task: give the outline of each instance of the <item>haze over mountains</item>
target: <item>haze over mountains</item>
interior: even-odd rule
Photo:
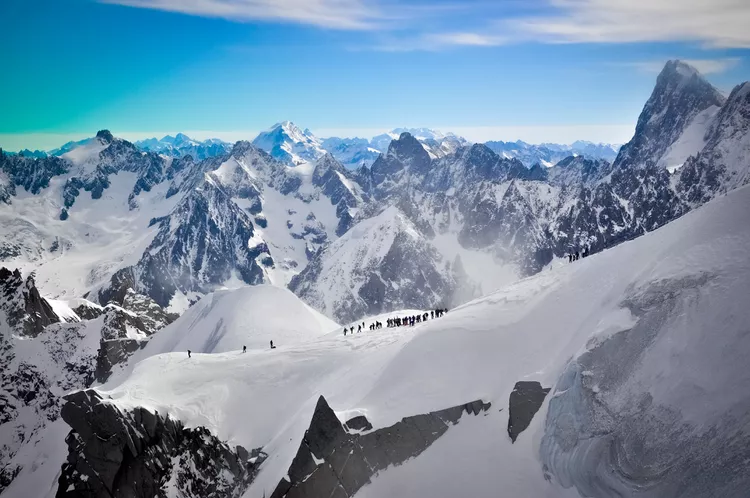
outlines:
[[[547,421],[536,416],[517,447],[506,441],[483,450],[489,461],[515,461],[516,496],[560,496],[564,489],[610,496],[676,496],[703,461],[719,458],[723,467],[700,470],[708,479],[688,483],[693,496],[711,496],[719,485],[727,497],[747,488],[747,478],[732,466],[749,458],[744,441],[721,454],[702,441],[711,430],[725,438],[746,422],[749,410],[720,418],[749,400],[742,388],[717,398],[715,414],[670,391],[667,379],[645,400],[643,379],[674,369],[687,378],[683,393],[742,383],[744,362],[726,355],[698,324],[725,322],[717,330],[731,350],[750,352],[746,337],[737,332],[746,314],[738,296],[746,295],[747,196],[750,180],[750,83],[738,84],[726,98],[688,64],[670,60],[662,70],[638,120],[633,138],[620,148],[580,142],[567,146],[493,142],[474,145],[457,136],[424,129],[401,129],[370,139],[321,139],[289,122],[279,123],[250,142],[195,141],[183,134],[131,143],[101,129],[95,137],[43,154],[0,154],[0,363],[0,491],[14,497],[33,487],[37,496],[202,496],[213,481],[225,496],[340,496],[383,495],[413,483],[393,466],[405,463],[416,475],[441,468],[492,432],[485,424],[503,425],[511,407],[499,414],[513,388],[539,400]],[[339,324],[383,321],[392,313],[450,307],[449,316],[417,327],[343,339]],[[605,432],[624,423],[635,428],[599,467],[587,455],[610,455]],[[657,476],[651,473],[676,446],[690,456]],[[690,317],[689,350],[663,351],[679,332]],[[689,375],[691,365],[704,376],[723,364],[729,367],[715,385]],[[229,395],[239,388],[270,406],[267,412]],[[374,430],[338,425],[362,414]],[[568,266],[568,254],[585,251],[595,255]],[[254,333],[247,357],[233,350]],[[460,481],[478,496],[489,484]],[[473,331],[478,342],[453,357]],[[640,406],[651,418],[639,420],[627,406]],[[436,491],[451,484],[436,476],[429,484]],[[248,329],[243,318],[275,325]],[[609,382],[616,384],[612,396],[597,389]],[[281,345],[272,353],[264,349],[267,338]],[[201,354],[184,364],[186,347]],[[353,454],[350,471],[338,457]],[[553,401],[546,400],[542,388],[554,388]],[[306,429],[323,439],[301,439]],[[382,455],[368,440],[382,440]],[[540,380],[539,391],[521,382]],[[487,365],[506,365],[501,375]]]

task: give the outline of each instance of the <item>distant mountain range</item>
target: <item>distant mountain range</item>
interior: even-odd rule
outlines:
[[[341,164],[350,169],[371,165],[382,153],[386,152],[391,142],[405,132],[419,140],[431,158],[440,158],[453,153],[460,147],[471,144],[464,137],[427,128],[398,128],[376,136],[371,139],[331,137],[323,139],[317,137],[308,129],[303,130],[289,120],[276,124],[256,137],[252,143],[283,163],[294,165],[315,161],[330,152]],[[616,156],[620,146],[609,144],[597,144],[585,141],[577,141],[569,145],[548,143],[535,145],[520,141],[513,142],[491,141],[485,144],[501,156],[509,159],[516,158],[529,168],[537,164],[548,167],[571,155],[579,155],[594,159],[604,159],[611,162]],[[152,138],[137,141],[133,143],[140,150],[177,158],[190,155],[196,161],[229,153],[234,145],[217,138],[213,138],[201,141],[193,139],[182,133],[178,133],[174,136],[168,135],[160,139]],[[17,153],[27,157],[39,158],[50,156],[61,156],[78,147],[88,144],[92,139],[88,138],[78,141],[71,141],[58,148],[47,151],[25,149]]]

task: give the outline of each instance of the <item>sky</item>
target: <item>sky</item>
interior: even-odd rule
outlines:
[[[105,128],[129,140],[184,132],[195,138],[249,139],[278,121],[291,120],[321,136],[372,136],[396,127],[428,127],[458,133],[473,141],[522,139],[532,143],[583,140],[616,143],[627,142],[664,61],[677,58],[691,62],[726,94],[735,84],[750,79],[750,2],[744,0],[73,0],[1,0],[0,146],[8,150],[53,148],[69,140],[88,137]]]

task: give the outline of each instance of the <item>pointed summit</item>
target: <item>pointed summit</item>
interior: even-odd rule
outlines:
[[[706,80],[695,68],[684,62],[677,60],[669,60],[658,76],[655,87],[639,117],[633,139],[622,147],[614,163],[615,168],[643,165],[648,161],[658,162],[672,144],[679,139],[698,114],[721,107],[725,100],[721,93]]]
[[[107,144],[111,143],[114,139],[113,135],[112,134],[109,130],[101,130],[96,133],[96,138],[99,139],[102,143]]]

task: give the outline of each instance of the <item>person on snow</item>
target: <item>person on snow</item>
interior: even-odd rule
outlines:
[[[191,358],[191,350],[187,350],[188,357]]]
[[[243,351],[241,352],[246,353],[247,348],[245,347],[247,346],[243,345]]]
[[[575,254],[575,259],[576,261],[579,260],[579,251],[576,251]]]
[[[568,255],[569,259],[569,263],[572,263],[573,259],[573,257],[572,253],[569,253]]]
[[[357,332],[360,333],[361,333],[362,326],[360,325],[358,325],[358,329]]]
[[[271,340],[270,343],[270,349],[275,349],[275,347],[273,343],[273,340]]]
[[[347,328],[345,327],[343,331],[344,333],[345,338],[347,334]]]
[[[434,310],[431,310],[430,313],[430,318],[433,319],[435,318],[435,314]]]

